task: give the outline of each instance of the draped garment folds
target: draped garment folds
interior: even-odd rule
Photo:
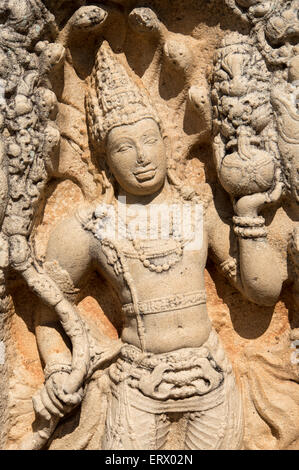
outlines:
[[[68,441],[75,449],[148,450],[157,450],[166,448],[171,432],[172,417],[181,415],[183,426],[181,449],[198,450],[241,449],[243,433],[243,422],[241,398],[236,385],[232,367],[217,336],[213,329],[206,343],[201,348],[186,348],[162,354],[144,353],[133,345],[122,344],[116,361],[104,371],[97,371],[91,376],[80,411],[69,420],[69,434],[66,433],[67,426],[65,422],[63,433],[58,429],[50,447],[52,449],[68,448]]]

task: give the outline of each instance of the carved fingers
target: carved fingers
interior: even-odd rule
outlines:
[[[54,398],[56,397],[55,396],[52,392],[51,395],[45,387],[40,391],[40,396],[42,403],[44,407],[41,413],[45,418],[45,420],[47,415],[47,420],[50,420],[52,416],[63,417],[65,413],[63,411],[63,405],[60,405],[58,400]],[[64,410],[67,411],[69,410]]]
[[[266,204],[277,202],[281,197],[284,185],[280,179],[281,175],[281,170],[277,168],[275,176],[275,183],[273,189],[267,192],[263,193],[258,193],[242,197],[238,200],[234,202],[234,209],[236,214],[240,216],[256,216],[261,208]]]
[[[81,403],[83,396],[83,389],[81,388],[77,391],[73,393],[69,393],[68,389],[73,387],[69,386],[69,375],[55,374],[52,379],[53,386],[52,390],[54,391],[55,395],[65,406],[73,408],[74,407]]]
[[[44,387],[33,397],[33,404],[36,414],[49,422],[54,417],[61,418],[67,414],[82,401],[83,395],[83,391],[81,388],[78,392],[71,394],[66,393],[65,388],[69,375],[68,373],[62,372],[57,372],[50,377],[46,382]]]
[[[265,203],[271,203],[279,201],[283,192],[284,184],[281,180],[281,172],[280,167],[276,169],[274,184],[274,188],[269,191],[265,194]]]
[[[63,413],[54,405],[49,396],[45,387],[43,387],[42,390],[37,393],[32,399],[33,403],[34,410],[37,416],[42,418],[47,421],[51,420],[53,416],[59,417],[63,417]]]

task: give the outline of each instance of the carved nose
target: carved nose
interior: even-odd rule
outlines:
[[[147,159],[145,154],[143,150],[139,150],[138,153],[137,158],[137,162],[140,164],[145,164]]]

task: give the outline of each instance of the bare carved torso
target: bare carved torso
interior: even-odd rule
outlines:
[[[184,248],[183,255],[179,262],[169,270],[158,274],[149,270],[137,259],[127,258],[127,264],[135,286],[139,301],[142,302],[171,297],[182,294],[185,298],[190,293],[205,292],[204,277],[204,272],[207,256],[207,241],[205,236],[202,249],[195,251],[188,250],[188,246]],[[160,312],[143,315],[142,319],[144,324],[146,348],[148,352],[161,353],[188,347],[200,347],[207,339],[211,330],[211,323],[209,319],[205,302],[199,305],[189,306]],[[108,265],[106,257],[103,253],[99,242],[94,240],[92,251],[96,256],[96,264],[98,269],[114,287],[120,298],[122,305],[132,303],[131,294],[122,276],[117,276],[112,267]],[[140,348],[140,341],[138,334],[136,316],[126,316],[121,337],[124,342]],[[161,250],[159,261],[166,263],[168,257],[164,255],[163,245],[168,243],[164,240],[157,241],[153,239],[152,246]],[[125,242],[126,249],[134,253],[134,249],[130,249],[130,242]]]

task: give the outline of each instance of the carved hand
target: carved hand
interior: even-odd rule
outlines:
[[[274,188],[269,191],[262,193],[257,193],[250,195],[244,196],[234,202],[234,208],[236,215],[244,217],[245,216],[256,217],[259,212],[264,205],[270,203],[278,201],[280,199],[284,185],[280,180],[281,170],[277,168],[275,176],[275,184]]]
[[[33,403],[36,413],[47,421],[50,421],[52,417],[62,417],[66,415],[82,401],[83,395],[83,389],[71,394],[67,392],[69,374],[65,372],[56,372],[49,377],[41,391],[38,392],[33,398]]]

